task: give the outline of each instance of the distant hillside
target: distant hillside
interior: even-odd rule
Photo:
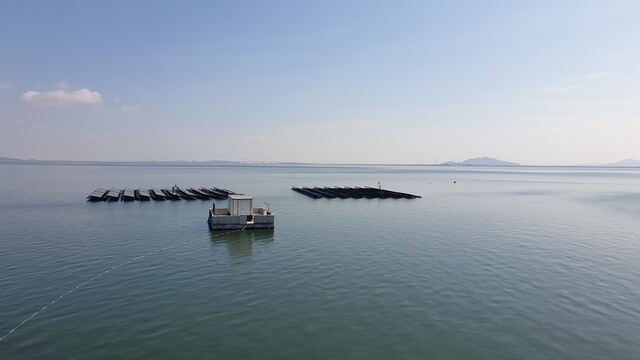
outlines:
[[[519,166],[519,164],[511,162],[503,161],[498,159],[487,157],[479,157],[477,158],[472,158],[458,163],[450,161],[442,164],[442,165],[457,166]]]
[[[4,157],[0,157],[0,161],[18,161],[21,159],[12,158]]]
[[[621,161],[613,163],[608,164],[604,164],[604,166],[612,166],[631,167],[640,167],[640,162],[639,160],[631,159],[626,159]]]

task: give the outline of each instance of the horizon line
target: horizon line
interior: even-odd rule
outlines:
[[[277,161],[269,160],[75,160],[53,159],[24,159],[4,157],[0,157],[0,164],[13,163],[27,163],[34,164],[38,163],[78,165],[95,165],[99,164],[108,165],[172,165],[176,166],[185,165],[194,165],[201,164],[201,166],[212,165],[215,163],[233,165],[284,165],[315,166],[319,165],[324,166],[421,166],[468,167],[624,167],[629,168],[640,167],[640,165],[615,165],[626,160],[640,161],[633,159],[625,159],[617,162],[606,164],[575,164],[565,165],[529,164],[509,163],[511,164],[465,164],[461,162],[448,161],[443,163],[348,163],[314,162]]]

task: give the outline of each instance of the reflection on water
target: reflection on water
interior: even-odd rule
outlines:
[[[251,256],[253,252],[253,243],[269,243],[274,241],[274,229],[257,229],[255,230],[242,230],[222,233],[213,231],[211,233],[211,241],[214,248],[218,246],[226,246],[229,252],[230,257],[234,260],[239,260],[244,257]]]

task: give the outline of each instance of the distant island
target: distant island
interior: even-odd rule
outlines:
[[[520,164],[501,160],[493,158],[487,157],[478,157],[474,158],[468,159],[462,162],[456,162],[450,161],[444,163],[440,165],[455,166],[520,166]]]
[[[5,157],[0,157],[0,161],[21,161],[20,159]]]
[[[626,159],[621,161],[613,163],[608,164],[604,164],[601,166],[609,166],[628,167],[640,167],[640,162],[639,160],[631,159]]]

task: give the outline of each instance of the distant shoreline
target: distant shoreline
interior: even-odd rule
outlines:
[[[511,164],[507,165],[489,164],[485,165],[479,164],[444,163],[440,164],[418,164],[414,163],[396,164],[374,163],[303,163],[295,162],[245,161],[91,161],[69,160],[41,160],[31,159],[27,160],[8,158],[0,158],[0,165],[53,165],[58,166],[62,165],[71,166],[123,166],[176,167],[292,167],[352,166],[385,166],[389,167],[400,166],[425,167],[458,168],[526,168],[539,167],[562,168],[640,168],[640,165],[619,165],[611,164],[591,165],[587,164],[579,165],[533,165]]]

